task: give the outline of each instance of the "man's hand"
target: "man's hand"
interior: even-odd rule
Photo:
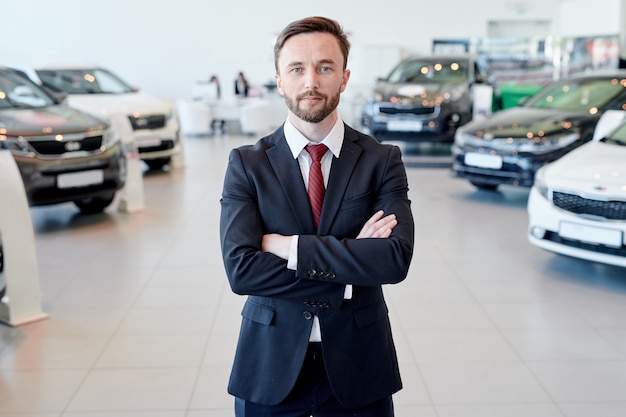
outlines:
[[[274,234],[267,234],[263,235],[262,244],[262,251],[271,253],[283,259],[287,260],[289,257],[290,247],[292,240],[293,236],[286,236],[278,234],[272,233]]]
[[[388,238],[391,234],[393,229],[398,223],[395,214],[391,214],[383,217],[384,213],[381,209],[366,222],[357,237],[357,239],[368,238]]]

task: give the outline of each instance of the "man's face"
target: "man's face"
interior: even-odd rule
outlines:
[[[315,32],[296,35],[287,40],[281,49],[278,61],[278,72],[276,76],[278,91],[283,96],[290,111],[303,121],[311,123],[319,123],[334,111],[337,107],[340,95],[345,89],[350,74],[349,70],[343,70],[344,59],[338,42],[332,34]]]

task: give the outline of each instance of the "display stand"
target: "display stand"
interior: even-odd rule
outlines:
[[[473,120],[478,120],[483,119],[487,117],[492,114],[493,94],[493,88],[491,85],[483,84],[476,84],[472,87],[473,109]]]
[[[143,173],[141,167],[141,163],[135,141],[133,140],[132,127],[128,118],[123,115],[115,115],[111,117],[111,123],[121,136],[126,160],[126,167],[127,173],[125,185],[120,192],[120,197],[118,207],[119,211],[130,213],[145,210],[143,180]]]
[[[0,234],[3,252],[3,277],[6,284],[6,295],[0,303],[0,322],[13,326],[17,326],[49,317],[41,310],[41,294],[39,284],[39,274],[35,250],[34,235],[28,202],[21,176],[12,154],[5,150],[0,150],[0,196]]]

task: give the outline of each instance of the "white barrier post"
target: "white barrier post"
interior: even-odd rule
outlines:
[[[120,195],[118,207],[119,211],[130,213],[145,210],[143,180],[143,175],[140,158],[134,138],[130,122],[125,115],[118,114],[111,116],[110,121],[113,126],[121,136],[122,144],[125,153],[127,174],[125,186],[120,191]]]
[[[0,321],[12,326],[16,326],[47,318],[47,314],[43,313],[41,307],[41,294],[39,284],[39,273],[35,250],[34,235],[28,202],[22,179],[12,154],[5,150],[0,150],[0,197],[0,236],[3,253],[3,277],[6,284],[6,295],[0,302]]]
[[[493,88],[491,85],[483,84],[476,84],[472,87],[473,109],[473,120],[479,120],[483,119],[487,117],[492,114],[493,96]]]

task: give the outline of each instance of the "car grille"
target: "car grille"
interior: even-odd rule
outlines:
[[[604,201],[585,198],[576,195],[558,192],[553,192],[553,201],[554,205],[566,211],[578,214],[584,214],[596,216],[612,220],[626,220],[626,201]]]
[[[407,107],[385,106],[379,106],[379,112],[383,114],[393,115],[400,114],[424,115],[429,115],[435,112],[435,107]]]
[[[144,115],[136,117],[131,115],[129,119],[134,130],[151,129],[163,128],[166,123],[166,116],[162,114],[157,115]]]
[[[29,145],[38,153],[42,155],[58,155],[80,151],[85,151],[89,152],[98,150],[101,146],[104,137],[100,135],[99,136],[95,136],[69,140],[59,141],[51,139],[52,140],[29,140]]]

